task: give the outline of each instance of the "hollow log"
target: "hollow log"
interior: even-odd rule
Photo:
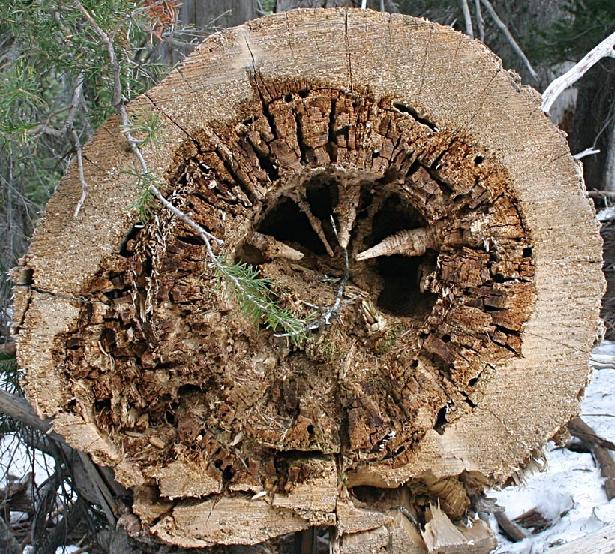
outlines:
[[[399,552],[425,550],[419,536],[433,505],[456,525],[468,510],[467,483],[501,484],[578,413],[578,401],[588,378],[587,360],[596,332],[603,284],[600,237],[579,170],[562,135],[541,112],[539,94],[523,85],[480,43],[446,27],[402,15],[341,9],[297,11],[259,19],[211,36],[166,80],[127,106],[132,120],[158,115],[158,139],[141,145],[146,160],[168,200],[224,243],[214,251],[224,260],[255,265],[280,307],[304,321],[342,296],[334,317],[310,330],[306,341],[297,343],[246,316],[218,278],[201,237],[161,206],[144,222],[132,207],[140,195],[135,161],[115,116],[105,123],[84,150],[88,197],[77,218],[72,215],[81,193],[77,166],[72,163],[16,273],[15,330],[28,399],[68,442],[114,470],[117,481],[132,490],[132,511],[141,519],[140,533],[184,547],[258,543],[315,526],[333,527],[341,550],[357,552],[394,544]]]

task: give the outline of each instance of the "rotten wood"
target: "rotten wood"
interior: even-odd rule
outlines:
[[[422,532],[428,552],[436,554],[489,554],[498,543],[486,524],[481,520],[475,520],[470,527],[456,527],[444,512],[437,506],[431,504],[430,511],[431,518]]]

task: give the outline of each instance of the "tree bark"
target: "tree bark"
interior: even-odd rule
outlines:
[[[201,236],[163,207],[144,223],[129,208],[142,194],[134,176],[134,161],[115,118],[111,118],[84,149],[91,192],[77,219],[71,215],[81,192],[76,168],[72,165],[52,201],[20,270],[32,275],[31,284],[17,287],[14,307],[19,361],[28,371],[25,386],[30,401],[72,445],[114,469],[117,479],[134,493],[133,509],[146,531],[166,542],[187,547],[258,543],[315,526],[336,526],[340,548],[357,553],[364,531],[373,545],[416,543],[417,536],[398,514],[426,524],[433,503],[456,525],[469,508],[467,483],[501,483],[578,412],[578,399],[588,377],[587,358],[595,337],[602,288],[601,247],[593,212],[564,139],[541,112],[537,93],[521,87],[483,47],[450,29],[408,17],[357,10],[294,10],[212,35],[180,69],[128,107],[132,120],[158,113],[162,140],[142,144],[143,154],[170,202],[225,244],[213,247],[219,259],[256,265],[278,308],[306,322],[336,302],[340,308],[314,328],[306,325],[307,341],[296,343],[268,328],[262,313],[250,320],[216,270]],[[470,540],[459,526],[454,542]]]
[[[180,31],[173,34],[172,38],[164,40],[159,49],[158,56],[161,63],[172,66],[182,61],[203,38],[222,29],[238,25],[255,18],[259,16],[258,9],[258,2],[254,0],[182,0],[177,18]]]

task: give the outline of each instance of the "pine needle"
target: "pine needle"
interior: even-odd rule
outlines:
[[[220,260],[216,267],[218,275],[232,292],[233,296],[244,313],[259,323],[263,324],[266,328],[276,332],[280,331],[287,335],[295,345],[300,345],[307,339],[307,327],[304,321],[294,316],[287,310],[279,306],[271,290],[271,284],[269,280],[259,276],[258,270],[252,266],[245,263],[238,263],[232,264]]]

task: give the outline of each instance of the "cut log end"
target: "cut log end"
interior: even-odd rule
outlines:
[[[403,505],[412,513],[427,514],[430,501],[439,501],[448,518],[459,521],[470,505],[456,476],[470,470],[491,475],[513,469],[524,456],[507,428],[491,440],[471,441],[492,419],[478,422],[471,434],[465,422],[477,417],[492,418],[494,400],[506,397],[508,410],[514,402],[496,380],[506,382],[512,368],[535,373],[536,342],[525,352],[525,329],[538,301],[536,253],[546,240],[528,224],[533,192],[521,191],[514,161],[505,163],[455,120],[454,111],[432,123],[428,112],[399,97],[390,75],[391,91],[370,86],[370,78],[356,74],[350,89],[337,79],[339,59],[332,53],[323,59],[334,69],[327,80],[290,76],[273,64],[268,40],[288,49],[288,33],[315,33],[319,22],[336,29],[344,23],[344,13],[324,11],[278,18],[264,19],[201,48],[173,85],[163,83],[150,94],[170,120],[184,123],[168,130],[175,135],[148,154],[164,168],[167,197],[202,227],[224,241],[223,259],[256,265],[278,307],[308,322],[316,310],[339,303],[335,318],[313,330],[305,343],[296,346],[243,314],[219,283],[202,238],[162,208],[147,224],[126,229],[121,240],[111,241],[74,296],[50,295],[39,284],[40,267],[57,262],[41,255],[42,245],[62,229],[51,211],[25,263],[37,267],[20,322],[20,358],[29,369],[27,389],[31,399],[64,424],[68,435],[88,432],[78,444],[96,444],[96,458],[115,466],[118,479],[136,491],[134,511],[164,541],[180,545],[252,544],[312,526],[337,526],[342,536],[369,530],[377,541],[417,535],[389,514],[391,505],[377,507],[382,489],[409,480]],[[220,47],[258,65],[229,75],[229,81],[243,96],[203,117],[203,98],[215,97],[221,83],[181,88],[201,64],[219,63]],[[101,145],[96,171],[109,170],[99,187],[111,197],[118,186],[116,158],[106,158],[107,134],[99,133],[91,148]],[[351,518],[342,526],[341,503],[349,493]],[[482,63],[492,64],[474,44],[462,46]],[[312,54],[292,70],[310,72]],[[58,193],[59,202],[72,191],[70,177]],[[117,212],[115,226],[125,226],[125,211]],[[353,512],[360,504],[378,517]],[[247,37],[261,45],[245,52]],[[457,529],[454,541],[473,540]],[[385,24],[378,14],[357,15]],[[88,221],[85,209],[82,232],[91,232]],[[549,128],[544,140],[558,140]],[[543,161],[527,159],[530,169]],[[516,452],[504,461],[500,452]]]

